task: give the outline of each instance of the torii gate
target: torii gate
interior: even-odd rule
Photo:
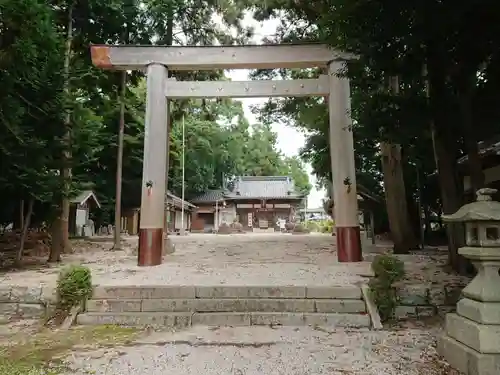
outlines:
[[[106,69],[127,70],[147,70],[147,94],[141,208],[139,236],[138,265],[143,266],[161,265],[164,242],[164,201],[168,168],[167,141],[169,134],[168,98],[272,97],[322,96],[329,97],[330,143],[334,198],[334,207],[338,261],[343,262],[357,262],[362,260],[355,171],[353,136],[351,126],[349,80],[336,77],[337,71],[342,68],[345,61],[356,57],[349,54],[338,52],[322,44],[281,45],[214,46],[143,46],[121,45],[91,45],[92,62],[95,66]],[[188,82],[168,79],[167,70],[269,69],[274,68],[310,68],[314,67],[327,68],[329,73],[317,79],[248,81],[210,81]]]

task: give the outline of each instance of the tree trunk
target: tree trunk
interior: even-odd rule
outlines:
[[[48,260],[49,263],[60,262],[61,260],[61,237],[62,231],[61,233],[60,214],[52,223],[51,228],[51,247]]]
[[[458,147],[456,133],[448,117],[450,109],[446,84],[447,71],[443,65],[444,58],[440,56],[439,48],[429,50],[428,62],[427,87],[430,109],[432,117],[431,130],[434,153],[438,173],[441,195],[443,214],[451,214],[456,212],[462,204],[461,190],[458,185],[463,182],[459,181],[456,155]],[[465,241],[463,224],[448,223],[446,227],[448,239],[449,263],[454,270],[462,274],[467,273],[468,261],[458,254],[458,248],[463,246]]]
[[[119,125],[118,142],[117,161],[116,184],[115,213],[115,220],[114,243],[113,250],[121,250],[121,222],[122,180],[123,158],[124,129],[125,125],[125,104],[126,82],[127,72],[123,71],[121,75],[121,84],[120,107],[120,114]]]
[[[399,254],[403,254],[408,253],[410,249],[414,249],[418,248],[418,244],[409,215],[409,209],[404,177],[402,158],[402,150],[400,145],[381,142],[382,168],[383,173],[385,197],[391,235],[394,245],[394,253]],[[391,77],[390,84],[390,91],[395,95],[399,95],[399,82],[398,77]]]
[[[69,196],[71,192],[71,179],[72,175],[71,168],[71,127],[70,88],[70,64],[72,48],[73,34],[73,10],[75,3],[74,1],[69,5],[67,17],[67,33],[65,49],[64,73],[64,99],[66,103],[65,109],[63,145],[61,174],[63,187],[63,192],[61,196],[61,207],[59,221],[61,233],[59,237],[60,241],[59,245],[53,243],[53,246],[59,246],[62,253],[67,253],[71,251],[71,244],[69,240],[69,226],[70,204]]]
[[[20,202],[20,212],[19,210],[20,228],[23,229],[24,229],[24,220],[25,202],[23,198]]]
[[[472,102],[474,89],[476,84],[476,69],[473,69],[471,73],[464,71],[458,79],[458,93],[459,99],[460,115],[464,139],[464,143],[468,158],[468,167],[472,190],[474,197],[477,190],[485,187],[485,178],[482,166],[482,162],[479,153],[478,142],[479,140],[473,125]]]
[[[24,248],[26,238],[30,224],[33,211],[34,203],[34,198],[30,198],[30,200],[28,206],[28,210],[25,217],[23,217],[23,225],[22,232],[20,240],[20,244],[18,252],[16,255],[15,263],[20,266]],[[24,203],[23,205],[23,211],[24,209]]]
[[[391,235],[394,245],[394,253],[399,254],[403,254],[408,253],[410,249],[418,248],[418,244],[413,231],[409,216],[401,157],[401,147],[398,145],[381,142],[382,166],[386,204]]]

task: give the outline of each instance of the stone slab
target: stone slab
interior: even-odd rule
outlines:
[[[368,315],[354,314],[314,313],[292,313],[258,312],[245,313],[233,312],[189,313],[157,313],[153,312],[107,313],[88,312],[77,316],[77,323],[83,325],[111,325],[134,326],[172,327],[180,328],[192,325],[219,326],[277,325],[292,326],[301,326],[305,325],[318,326],[349,327],[355,328],[370,327],[370,319]]]
[[[152,298],[157,299],[164,298],[195,298],[195,286],[116,286],[98,286],[94,288],[93,297],[95,299],[147,299]]]
[[[323,313],[359,313],[366,312],[365,302],[361,300],[342,300],[338,299],[330,300],[323,299],[325,300],[315,300],[316,312]],[[286,311],[295,311],[293,310],[283,310]]]
[[[128,300],[108,299],[91,299],[86,302],[86,311],[91,312],[138,312],[142,311],[142,301],[144,300],[138,299]],[[162,301],[164,300],[150,299],[149,301]],[[158,311],[166,311],[164,310],[155,310]]]
[[[17,314],[18,309],[18,305],[19,304],[10,302],[8,303],[0,303],[0,315],[3,314],[9,315],[16,314]]]
[[[488,354],[482,354],[455,340],[448,336],[442,336],[438,341],[438,352],[451,366],[465,375],[496,375],[500,374],[500,355]]]
[[[12,286],[10,299],[15,302],[30,303],[37,303],[41,302],[42,287],[23,287],[17,286],[13,288]]]
[[[258,312],[256,313],[251,313],[251,325],[271,325],[294,326],[300,326],[304,325],[304,313],[288,313],[290,312],[274,313]]]
[[[0,302],[6,302],[10,301],[11,289],[10,287],[2,287],[4,286],[0,287]]]
[[[430,302],[430,285],[423,284],[421,285],[405,285],[404,287],[398,288],[398,295],[400,299],[400,304],[403,305],[415,306],[420,305],[428,305]]]
[[[357,286],[353,285],[348,285],[344,286],[318,286],[306,287],[306,298],[317,299],[361,299],[362,295],[361,288]]]
[[[416,306],[396,306],[394,313],[395,318],[398,320],[402,320],[416,318],[418,317],[417,308]]]
[[[500,326],[496,325],[483,325],[466,318],[458,315],[455,313],[451,313],[446,316],[446,332],[449,336],[480,353],[487,354],[500,354]]]
[[[221,313],[194,313],[192,316],[192,325],[220,326],[247,326],[251,325],[251,319],[249,313],[232,313],[225,312]]]
[[[366,305],[366,309],[370,317],[371,322],[373,330],[379,330],[383,329],[383,324],[382,324],[379,312],[374,300],[372,294],[368,285],[364,284],[361,287],[363,298]]]
[[[434,306],[417,306],[416,308],[417,316],[419,319],[422,318],[432,317],[436,315],[437,313],[437,308]]]
[[[18,309],[18,315],[22,316],[26,318],[39,318],[44,316],[46,312],[45,306],[39,303],[30,303],[28,304],[24,303],[20,303]]]
[[[88,313],[80,314],[77,318],[77,324],[84,325],[111,325],[134,326],[148,326],[172,328],[179,328],[191,326],[191,313],[143,313],[139,312],[131,313]]]
[[[200,286],[196,288],[196,298],[305,298],[306,294],[305,287],[301,286],[247,286],[249,287],[241,286]]]
[[[216,298],[212,299],[200,298],[183,300],[174,299],[142,300],[142,311],[182,311],[205,312],[226,312],[275,311],[281,312],[282,311],[315,312],[315,305],[313,300],[297,299],[240,299],[242,298],[224,299]]]
[[[371,323],[369,315],[365,314],[347,314],[325,313],[304,313],[304,324],[314,326],[324,326],[360,328],[363,327],[370,327]]]
[[[195,299],[126,299],[122,300],[112,299],[92,299],[87,301],[86,310],[90,312],[202,312],[250,312],[254,311],[271,312],[309,312],[332,313],[361,313],[366,312],[366,307],[364,301],[360,300],[332,300],[292,299],[250,298],[246,299],[238,298],[215,298],[211,299],[201,298]]]
[[[466,298],[463,298],[458,302],[457,307],[457,314],[464,317],[482,324],[491,324],[500,325],[500,303],[494,303],[480,302]]]

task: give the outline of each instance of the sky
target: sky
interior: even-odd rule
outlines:
[[[290,156],[298,155],[299,150],[305,143],[305,138],[303,134],[292,127],[279,124],[273,124],[272,128],[277,134],[277,145],[283,154]],[[279,22],[278,20],[270,20],[262,22],[258,22],[253,19],[251,14],[247,14],[244,20],[244,26],[252,26],[255,30],[255,34],[252,42],[259,45],[263,37],[274,35]],[[308,198],[308,208],[315,208],[322,207],[322,200],[325,195],[325,190],[316,190],[316,180],[314,176],[310,165],[306,165],[310,180],[313,187]],[[251,111],[252,106],[264,104],[268,98],[245,98],[239,99],[243,104],[244,112],[251,125],[257,122],[255,115]],[[233,70],[226,73],[226,75],[235,81],[243,81],[248,80],[250,70]]]

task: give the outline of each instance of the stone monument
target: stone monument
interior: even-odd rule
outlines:
[[[485,188],[477,191],[477,201],[463,206],[454,214],[443,216],[444,220],[450,222],[464,222],[466,229],[466,246],[459,249],[459,254],[471,260],[478,271],[477,275],[464,289],[462,293],[462,299],[458,301],[456,313],[447,314],[445,332],[438,343],[438,351],[449,362],[451,366],[467,375],[500,375],[500,369],[500,210],[500,202],[493,201],[491,196],[498,190]]]

